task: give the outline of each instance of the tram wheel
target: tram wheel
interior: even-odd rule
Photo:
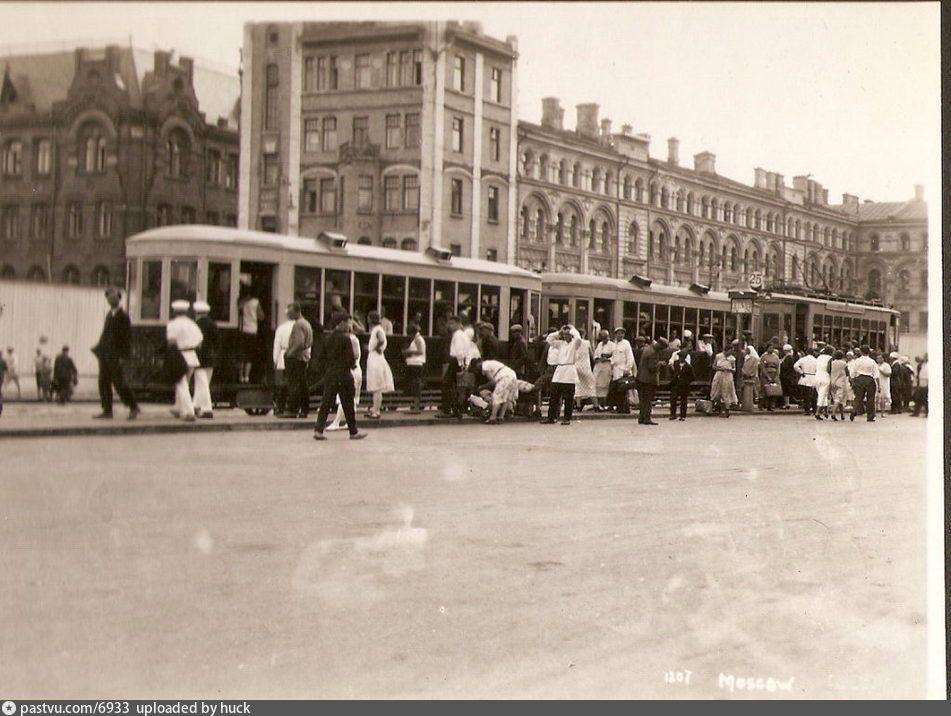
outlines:
[[[270,408],[245,408],[246,414],[250,416],[262,416],[266,415],[270,412]]]

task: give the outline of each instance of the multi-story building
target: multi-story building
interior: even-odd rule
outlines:
[[[239,82],[237,76],[202,68],[186,57],[173,64],[170,52],[149,53],[114,45],[63,52],[6,56],[0,98],[0,277],[102,285],[125,283],[124,237],[148,227],[176,223],[237,224]]]
[[[751,187],[717,174],[713,152],[695,154],[693,169],[681,166],[678,139],[669,138],[666,161],[649,155],[650,135],[634,133],[629,124],[616,134],[609,119],[599,121],[597,104],[578,104],[576,129],[564,129],[564,112],[556,98],[544,98],[541,123],[518,122],[518,236],[515,260],[520,266],[539,271],[573,272],[616,277],[642,276],[663,284],[681,286],[695,284],[721,290],[747,285],[751,274],[762,274],[766,286],[876,298],[901,310],[903,330],[925,331],[927,318],[927,209],[921,187],[916,187],[914,200],[896,203],[859,202],[857,197],[845,194],[841,205],[830,205],[826,188],[807,176],[795,176],[790,188],[782,175],[756,167]]]
[[[314,237],[322,231],[339,231],[358,243],[411,250],[441,247],[458,255],[510,262],[514,260],[516,203],[515,160],[516,40],[511,36],[504,42],[485,36],[477,23],[418,22],[305,23],[246,24],[242,74],[241,176],[239,222],[242,227]]]

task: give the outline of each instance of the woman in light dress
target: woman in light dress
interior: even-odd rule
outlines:
[[[601,405],[601,401],[606,399],[612,378],[611,357],[617,345],[610,338],[610,333],[606,330],[602,330],[599,335],[597,344],[593,351],[594,365],[593,373],[595,384],[594,406],[596,411],[603,411],[608,409]]]
[[[471,369],[475,372],[481,371],[488,383],[492,388],[490,416],[484,421],[488,424],[496,424],[504,419],[505,414],[509,408],[513,409],[517,400],[519,391],[519,382],[514,371],[499,361],[476,359],[473,363]]]
[[[349,335],[356,361],[356,366],[350,371],[353,377],[355,389],[354,394],[354,411],[359,403],[363,373],[360,364],[362,352],[359,340],[355,334],[350,331]],[[346,428],[347,424],[342,404],[338,402],[337,412],[333,421],[325,429],[331,431],[341,430]]]
[[[368,320],[370,327],[370,333],[368,345],[367,372],[367,391],[372,395],[372,403],[367,413],[367,417],[373,419],[381,419],[382,395],[394,391],[394,382],[392,372],[384,355],[387,344],[387,340],[384,330],[381,325],[381,318],[379,312],[374,310],[368,313]]]
[[[715,356],[712,367],[714,373],[711,385],[711,400],[719,409],[720,416],[728,419],[730,406],[739,402],[737,397],[734,380],[736,365],[736,358],[732,352],[732,347],[729,346]]]
[[[831,376],[831,365],[834,349],[830,346],[826,346],[817,358],[816,367],[815,385],[817,393],[817,407],[815,415],[816,420],[828,419],[829,415]]]
[[[847,395],[849,382],[847,364],[845,360],[845,354],[840,350],[836,350],[833,355],[833,359],[830,365],[830,373],[831,379],[829,391],[829,402],[831,406],[831,420],[836,421],[836,412],[838,412],[841,420],[845,421],[845,407],[848,403]]]
[[[876,360],[878,372],[876,376],[877,391],[876,394],[876,411],[879,416],[883,416],[890,410],[892,401],[891,390],[891,379],[892,369],[883,353],[876,354]]]
[[[590,342],[586,338],[586,333],[584,329],[578,329],[582,340],[576,350],[575,366],[577,374],[574,399],[579,407],[579,413],[583,408],[584,401],[591,400],[596,411],[598,408],[595,381],[591,366],[592,351]]]

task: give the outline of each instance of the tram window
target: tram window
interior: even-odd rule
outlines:
[[[570,302],[568,298],[550,298],[548,301],[548,327],[557,329],[570,322]]]
[[[526,320],[525,316],[526,298],[526,291],[512,288],[510,291],[510,301],[508,321],[509,321],[509,326],[518,324],[523,326],[523,336],[527,334]]]
[[[540,317],[540,311],[541,297],[539,293],[535,292],[530,292],[530,311],[527,318],[525,329],[525,335],[529,340],[535,337],[536,323],[536,317]]]
[[[725,313],[721,311],[712,311],[712,325],[710,333],[712,333],[717,344],[721,350],[724,345],[724,329]]]
[[[613,317],[612,315],[613,301],[606,299],[594,299],[594,313],[593,320],[599,324],[602,329],[612,331],[615,326],[611,325]],[[597,341],[597,336],[593,335],[588,338],[593,341]]]
[[[350,297],[350,279],[351,275],[349,271],[325,270],[325,287],[324,316],[323,326],[332,328],[332,316],[335,311],[349,311]]]
[[[379,288],[379,275],[367,273],[354,273],[354,292],[353,315],[355,329],[359,331],[369,331],[369,326],[367,318],[369,312],[378,310]]]
[[[636,324],[637,312],[637,303],[633,301],[624,301],[622,309],[623,310],[622,321],[630,320],[632,324]],[[612,333],[615,326],[606,325],[602,323],[602,328],[606,329]]]
[[[724,333],[724,338],[725,344],[730,344],[737,336],[737,314],[728,313],[725,314]]]
[[[230,321],[231,313],[231,264],[227,263],[209,262],[208,269],[207,301],[210,307],[210,316],[214,321],[225,322]]]
[[[294,273],[294,301],[300,304],[303,317],[315,324],[319,319],[320,273],[320,269],[315,267],[306,267],[296,266]]]
[[[655,305],[654,332],[650,337],[654,339],[662,337],[669,340],[669,331],[670,327],[669,320],[669,306],[665,305]]]
[[[405,277],[384,275],[382,279],[382,295],[381,308],[383,312],[383,316],[391,321],[393,326],[393,334],[400,335],[406,334],[403,322],[403,316],[406,293],[406,282]]]
[[[763,313],[762,324],[762,333],[760,337],[760,342],[764,343],[774,337],[778,337],[780,329],[780,314],[772,312]]]
[[[162,261],[143,261],[142,268],[141,319],[159,319],[161,306],[162,265]]]
[[[488,323],[492,325],[496,334],[499,335],[500,299],[500,287],[492,285],[482,285],[480,297],[480,321]]]
[[[127,294],[129,301],[128,308],[128,312],[131,317],[135,317],[137,314],[139,298],[139,289],[137,273],[137,259],[132,259],[127,262],[128,289]]]
[[[425,335],[430,335],[430,316],[431,280],[425,279],[409,278],[409,287],[408,314],[410,319],[418,322],[420,332]]]
[[[457,312],[463,325],[472,324],[475,320],[478,289],[478,285],[472,284],[458,283]]]
[[[653,304],[640,303],[638,317],[638,336],[653,338],[653,314],[654,308]]]
[[[705,333],[713,333],[712,318],[713,312],[705,309],[700,309],[699,314],[698,339]]]
[[[684,322],[683,324],[684,330],[689,330],[693,335],[693,339],[695,342],[698,337],[697,330],[698,332],[698,309],[694,308],[684,308]]]
[[[434,283],[434,325],[433,334],[437,336],[448,337],[448,318],[455,313],[456,300],[455,285],[452,281],[440,281],[436,280]]]
[[[684,310],[683,307],[675,306],[670,306],[669,331],[669,336],[671,339],[676,338],[681,339],[683,335]]]
[[[183,299],[191,302],[196,300],[197,282],[197,261],[172,261],[170,265],[170,291],[169,302]]]

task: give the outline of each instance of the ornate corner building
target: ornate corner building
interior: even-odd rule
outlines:
[[[610,119],[598,120],[598,104],[578,104],[575,130],[564,128],[564,112],[557,98],[543,99],[541,124],[518,122],[518,218],[516,264],[531,270],[628,278],[637,274],[670,286],[698,284],[718,290],[747,286],[752,273],[762,274],[766,288],[878,300],[901,311],[901,330],[923,334],[927,329],[927,210],[922,187],[915,187],[915,199],[895,203],[863,202],[845,193],[842,204],[829,204],[828,190],[808,176],[795,176],[790,188],[782,175],[756,168],[752,187],[716,174],[715,154],[705,151],[693,156],[693,168],[681,166],[678,139],[669,138],[666,161],[649,156],[650,135],[634,133],[630,124],[613,133]]]
[[[200,67],[184,56],[174,63],[170,52],[148,52],[112,45],[106,47],[44,54],[6,56],[0,95],[0,277],[98,285],[125,284],[124,238],[148,227],[177,223],[237,224],[238,142],[238,77]]]

